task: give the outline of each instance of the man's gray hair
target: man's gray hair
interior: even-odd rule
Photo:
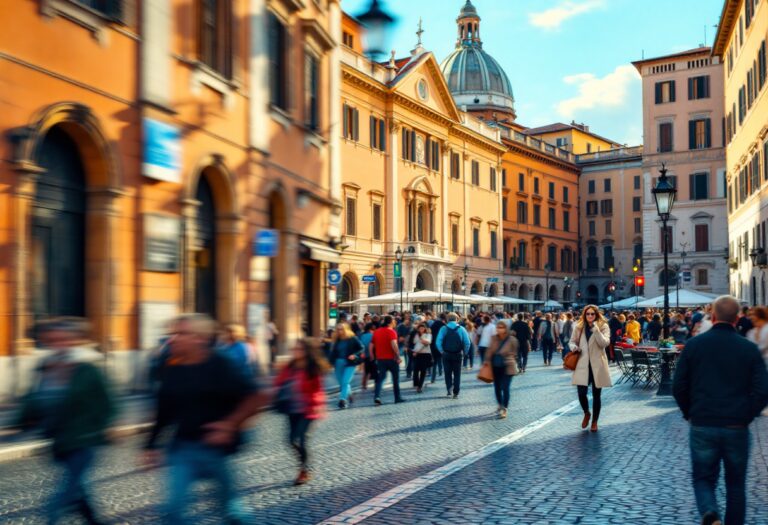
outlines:
[[[450,322],[457,322],[458,320],[458,315],[452,312],[447,314],[447,321]]]
[[[740,310],[741,306],[738,300],[734,297],[730,295],[724,295],[717,298],[712,304],[715,318],[717,322],[736,323]]]
[[[212,318],[207,315],[198,313],[186,313],[178,316],[172,321],[173,324],[182,323],[187,323],[191,326],[192,330],[195,334],[210,338],[214,336],[216,332],[216,323]]]

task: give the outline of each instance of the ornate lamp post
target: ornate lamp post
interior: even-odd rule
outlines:
[[[399,246],[398,246],[395,252],[395,258],[400,267],[399,287],[400,289],[400,313],[402,316],[403,308],[403,291],[404,283],[403,285],[402,266],[403,252]]]
[[[615,269],[613,266],[609,266],[609,271],[611,278],[609,285],[609,290],[611,293],[611,311],[615,310],[614,309],[615,290],[616,288],[614,279]]]
[[[663,336],[666,340],[669,336],[668,314],[669,310],[669,273],[668,260],[669,242],[667,226],[677,191],[667,178],[667,170],[662,162],[661,176],[652,191],[658,214],[662,222],[663,248],[664,266],[663,264],[664,280]],[[672,384],[668,360],[672,357],[667,353],[663,353],[662,374],[657,395],[672,395]]]
[[[462,286],[462,294],[466,296],[467,288],[467,282],[469,270],[469,268],[467,264],[465,264],[463,268],[463,277]],[[466,302],[465,304],[464,311],[464,315],[466,315]]]

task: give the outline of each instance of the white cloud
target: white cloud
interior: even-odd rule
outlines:
[[[529,21],[533,26],[549,30],[554,30],[559,28],[564,22],[573,17],[586,13],[603,6],[605,2],[604,0],[584,0],[579,2],[570,0],[565,0],[555,7],[539,12],[529,13]]]
[[[578,95],[562,101],[557,104],[557,112],[564,118],[573,119],[577,111],[598,108],[616,108],[625,105],[631,88],[633,84],[639,83],[640,78],[635,68],[630,65],[620,65],[612,72],[601,78],[589,73],[576,74],[564,77],[563,80],[566,84],[578,87]]]

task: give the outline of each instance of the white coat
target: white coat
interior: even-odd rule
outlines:
[[[589,380],[589,368],[591,364],[595,387],[603,388],[612,386],[609,365],[605,350],[610,343],[610,329],[607,323],[601,323],[593,328],[591,338],[587,342],[586,332],[580,324],[574,329],[573,336],[568,344],[571,351],[579,351],[581,355],[572,376],[572,385],[588,386]]]

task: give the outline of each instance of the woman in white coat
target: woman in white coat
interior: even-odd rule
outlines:
[[[582,430],[590,424],[590,417],[592,422],[590,430],[594,433],[598,431],[598,421],[601,409],[601,392],[603,388],[612,386],[608,361],[604,349],[610,345],[610,330],[607,322],[596,305],[588,305],[583,309],[581,317],[577,323],[569,343],[571,351],[581,353],[572,378],[572,384],[577,386],[579,401],[584,412],[584,417],[582,423]],[[590,413],[587,393],[589,385],[592,385],[593,402],[592,413]]]

